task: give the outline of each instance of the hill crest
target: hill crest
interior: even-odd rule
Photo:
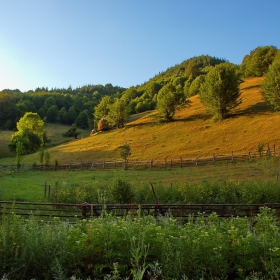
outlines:
[[[109,160],[119,160],[120,158],[118,147],[126,143],[130,144],[132,153],[129,159],[148,159],[181,158],[200,156],[200,157],[216,155],[229,154],[233,151],[236,153],[244,153],[247,151],[256,151],[260,143],[275,145],[280,148],[280,115],[271,111],[262,98],[260,87],[263,78],[258,77],[247,79],[240,85],[242,102],[237,111],[232,117],[220,122],[213,122],[211,116],[207,115],[204,108],[200,102],[198,96],[191,97],[192,104],[190,108],[186,108],[176,113],[174,122],[161,124],[154,117],[156,112],[152,111],[133,116],[125,128],[121,129],[117,129],[105,132],[99,132],[88,137],[67,143],[50,149],[50,152],[53,159],[57,159],[60,163],[79,162],[85,162]]]

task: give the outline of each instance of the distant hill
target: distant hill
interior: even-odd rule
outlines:
[[[263,143],[272,147],[275,143],[277,154],[280,148],[280,115],[272,111],[262,99],[260,88],[260,84],[264,81],[262,77],[246,79],[240,86],[242,94],[242,98],[243,102],[236,113],[232,117],[220,122],[213,122],[212,117],[206,114],[204,108],[200,102],[198,96],[191,97],[192,104],[190,108],[186,108],[178,112],[175,117],[175,121],[170,123],[159,123],[156,117],[157,111],[151,111],[139,114],[133,115],[130,121],[125,128],[112,130],[105,132],[99,132],[87,137],[69,142],[49,149],[51,156],[51,160],[57,159],[60,164],[65,163],[101,161],[106,160],[119,160],[119,146],[128,143],[131,147],[132,154],[129,159],[152,159],[177,158],[181,157],[185,158],[198,156],[202,157],[207,156],[227,154],[231,154],[232,151],[237,154],[252,151],[256,152],[260,144]],[[35,154],[27,156],[26,161],[31,162],[38,161],[38,155]]]

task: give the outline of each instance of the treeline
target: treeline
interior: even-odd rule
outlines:
[[[228,62],[224,59],[204,55],[191,58],[160,73],[141,85],[133,86],[127,89],[109,84],[104,85],[89,85],[73,89],[72,87],[57,89],[39,88],[25,92],[21,92],[18,90],[4,90],[0,92],[0,128],[5,129],[15,129],[17,121],[27,112],[36,112],[45,122],[52,123],[57,122],[71,125],[75,123],[77,127],[84,128],[92,128],[94,123],[98,121],[105,116],[111,126],[120,126],[124,125],[130,114],[138,113],[156,109],[163,111],[162,115],[168,120],[172,119],[174,112],[182,106],[188,105],[188,102],[184,102],[188,97],[199,94],[200,86],[204,80],[205,76],[217,65]],[[264,76],[275,59],[280,57],[280,52],[275,46],[265,46],[263,47],[258,47],[245,56],[241,65],[234,65],[234,69],[239,79],[258,76]],[[168,107],[168,101],[174,108]]]
[[[76,123],[79,128],[91,128],[94,108],[99,103],[103,96],[121,96],[125,88],[114,86],[107,84],[105,86],[101,85],[88,85],[80,88],[72,89],[71,86],[66,89],[57,89],[39,88],[25,92],[21,92],[18,90],[4,90],[0,92],[0,128],[14,130],[19,119],[27,112],[32,112],[37,113],[45,122],[52,123],[58,122],[64,124],[71,124]]]

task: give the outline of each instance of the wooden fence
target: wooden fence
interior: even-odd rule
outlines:
[[[110,213],[116,216],[124,216],[128,214],[133,215],[152,215],[156,217],[160,215],[169,215],[176,218],[187,219],[191,216],[196,216],[200,213],[204,213],[204,215],[208,215],[214,212],[220,217],[225,217],[225,218],[234,216],[245,217],[243,216],[249,217],[256,216],[260,211],[260,207],[267,207],[275,210],[276,215],[280,217],[280,203],[260,204],[90,204],[86,203],[80,204],[52,203],[19,202],[11,201],[0,201],[0,215],[7,215],[14,214],[26,217],[40,217],[44,220],[48,220],[51,218],[57,217],[61,219],[74,222],[78,219],[83,219],[91,217],[98,217],[104,215],[105,212]]]
[[[186,158],[181,157],[173,159],[167,157],[162,160],[153,159],[149,160],[134,160],[102,161],[94,161],[85,163],[83,162],[62,164],[60,165],[39,165],[35,164],[29,165],[23,164],[20,166],[14,165],[10,165],[0,164],[0,170],[7,171],[31,170],[29,169],[38,170],[89,170],[112,169],[132,169],[137,170],[150,169],[158,169],[156,170],[165,169],[192,167],[203,166],[211,164],[224,163],[229,163],[249,161],[254,159],[258,159],[266,156],[278,158],[280,162],[280,150],[277,155],[275,148],[272,151],[268,149],[267,151],[262,153],[258,152],[250,152],[242,154],[236,154],[232,153],[228,155],[214,155],[210,157],[203,157],[195,156],[191,155]]]

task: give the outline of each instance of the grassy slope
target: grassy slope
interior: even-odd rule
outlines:
[[[130,144],[132,152],[131,159],[164,159],[166,156],[170,158],[204,156],[229,154],[233,151],[236,153],[244,153],[248,151],[256,151],[259,144],[264,143],[277,146],[277,152],[280,147],[280,115],[271,111],[269,107],[263,102],[260,90],[260,85],[264,78],[252,78],[246,80],[241,86],[242,98],[243,102],[234,116],[221,122],[213,122],[210,116],[206,114],[204,109],[197,96],[191,98],[192,104],[191,108],[186,108],[178,112],[175,117],[175,121],[171,123],[161,124],[153,118],[156,112],[150,112],[142,115],[128,123],[126,128],[113,130],[106,132],[100,132],[83,139],[72,141],[50,149],[51,156],[52,160],[57,159],[59,163],[80,162],[85,162],[120,159],[118,147],[126,143]],[[37,161],[38,155],[32,155],[25,159],[31,162]]]
[[[51,139],[51,143],[47,145],[47,147],[51,147],[56,146],[60,144],[72,141],[73,138],[66,138],[62,136],[62,133],[67,131],[70,127],[71,126],[66,125],[56,124],[52,124],[46,123],[44,129],[47,133],[48,138]],[[0,130],[0,158],[1,158],[11,157],[13,155],[9,151],[7,146],[9,141],[10,141],[11,137],[14,132],[12,131],[6,131]],[[89,135],[90,131],[88,130],[78,129],[81,133],[79,136],[79,138],[87,137]],[[1,162],[7,162],[4,158]]]

